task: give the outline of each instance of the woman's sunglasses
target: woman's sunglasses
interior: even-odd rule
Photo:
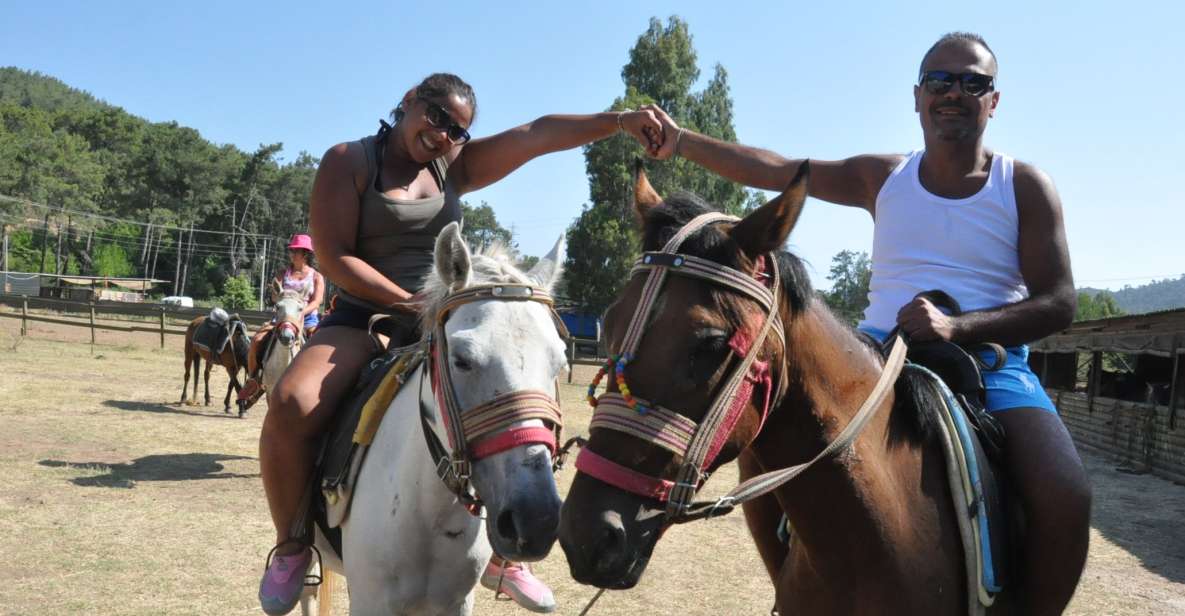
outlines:
[[[958,74],[940,70],[925,71],[920,76],[919,85],[924,87],[927,92],[933,95],[941,95],[947,93],[958,81],[962,94],[978,97],[994,89],[994,80],[992,76],[969,72]]]
[[[426,106],[425,117],[429,124],[435,128],[444,129],[450,142],[456,145],[461,145],[469,141],[471,137],[467,130],[455,122],[444,108],[437,104],[420,96],[420,100],[424,102]]]

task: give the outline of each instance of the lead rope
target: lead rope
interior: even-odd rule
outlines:
[[[597,591],[589,601],[585,608],[580,612],[578,616],[586,616],[602,595],[606,589],[602,588]]]

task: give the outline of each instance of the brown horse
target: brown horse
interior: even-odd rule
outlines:
[[[747,521],[776,590],[772,603],[779,614],[966,614],[971,601],[966,584],[963,550],[935,422],[936,409],[928,387],[909,371],[898,380],[853,443],[777,489],[744,505]],[[781,250],[806,200],[806,174],[801,172],[782,195],[738,221],[712,224],[689,236],[678,251],[733,268],[746,278],[768,279],[768,258],[775,258],[782,283],[772,290],[783,329],[751,347],[773,378],[743,391],[731,407],[739,413],[708,470],[739,457],[743,478],[809,461],[839,434],[872,392],[885,364],[879,350],[834,317],[813,291],[800,259]],[[560,541],[576,581],[610,589],[631,588],[638,582],[660,537],[673,521],[663,497],[638,495],[646,489],[614,487],[629,484],[677,486],[683,458],[664,447],[619,430],[593,427],[587,451],[625,478],[624,483],[580,470],[562,508]],[[624,371],[630,395],[699,423],[740,356],[731,343],[741,334],[752,337],[767,315],[758,302],[728,288],[688,276],[668,275],[644,324],[644,333]],[[640,173],[635,193],[645,251],[659,251],[686,223],[713,208],[685,193],[662,202]],[[609,348],[620,354],[637,305],[643,301],[647,275],[633,276],[604,319]],[[776,526],[784,513],[794,531],[789,549],[776,537]],[[1015,587],[998,596],[990,614],[1008,613]],[[693,551],[686,558],[703,559],[718,555]],[[610,392],[620,390],[610,377]]]
[[[238,392],[241,387],[237,375],[240,370],[246,370],[249,344],[240,340],[240,336],[232,334],[230,340],[215,359],[213,352],[194,344],[195,333],[208,317],[200,316],[191,321],[187,328],[184,349],[185,373],[181,400],[181,404],[189,404],[187,393],[192,366],[193,378],[194,405],[198,392],[198,381],[201,359],[207,361],[204,373],[205,396],[204,400],[207,407],[211,404],[209,384],[210,374],[215,362],[224,367],[229,377],[229,382],[224,402],[224,413],[231,413],[231,395]],[[239,412],[240,418],[245,414],[245,409]],[[234,318],[231,322],[241,322]]]

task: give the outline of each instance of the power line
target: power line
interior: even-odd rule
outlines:
[[[85,211],[68,209],[46,205],[20,198],[0,194],[0,201],[5,201],[59,213],[63,215],[86,217],[112,222],[147,227],[151,227],[173,231],[182,230],[189,232],[190,228],[169,225],[152,223],[114,217]],[[194,233],[205,233],[217,235],[250,237],[264,239],[269,239],[283,241],[281,237],[265,234],[235,231],[224,231],[194,228]]]

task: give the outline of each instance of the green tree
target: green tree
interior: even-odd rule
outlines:
[[[1124,310],[1119,307],[1113,295],[1105,290],[1093,295],[1085,292],[1079,292],[1075,321],[1080,321],[1102,319],[1127,314]]]
[[[123,247],[116,244],[100,244],[93,250],[93,264],[96,276],[119,277],[131,276],[135,269]]]
[[[853,325],[857,324],[868,305],[868,295],[871,276],[871,263],[867,253],[847,250],[843,250],[833,257],[828,279],[832,282],[832,290],[822,293],[826,303],[837,317]]]
[[[621,255],[633,255],[636,251],[636,235],[632,221],[628,221],[610,208],[605,207],[585,206],[578,221],[567,230],[567,250],[569,256],[565,265],[563,280],[564,296],[587,312],[599,314],[605,309],[627,277],[632,264],[632,259],[623,259]]]
[[[623,284],[639,248],[632,211],[632,162],[645,153],[629,135],[619,134],[584,147],[586,170],[590,185],[590,201],[568,232],[568,257],[565,267],[565,294],[588,312],[601,312]],[[690,90],[700,76],[695,49],[687,23],[672,15],[665,25],[654,17],[629,53],[629,61],[621,71],[626,92],[611,103],[609,110],[635,109],[650,102],[661,105],[681,126],[728,141],[736,141],[727,71],[717,64],[707,85],[700,93]],[[739,214],[758,196],[678,157],[666,162],[649,162],[647,172],[658,193],[667,194],[680,190],[693,192],[728,213]]]
[[[461,204],[463,219],[462,235],[471,249],[475,250],[488,246],[497,241],[511,249],[515,247],[512,231],[503,227],[498,221],[493,209],[483,200],[480,205],[475,207],[465,202]]]
[[[223,293],[221,300],[223,307],[230,310],[238,310],[250,308],[256,304],[257,300],[254,289],[249,279],[245,276],[235,276],[226,279],[223,288]]]

